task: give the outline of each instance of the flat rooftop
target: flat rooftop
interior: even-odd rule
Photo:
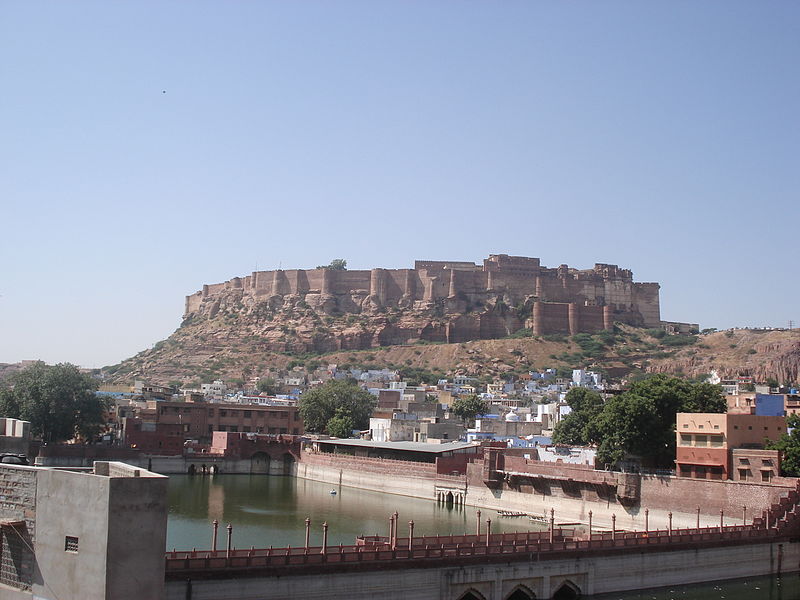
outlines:
[[[478,444],[467,442],[450,442],[438,444],[430,443],[404,441],[392,442],[377,442],[369,440],[353,439],[333,439],[329,440],[315,440],[315,443],[365,448],[395,450],[413,452],[433,453],[438,454],[472,448],[477,448]]]

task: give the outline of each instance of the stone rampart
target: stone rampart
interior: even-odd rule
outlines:
[[[186,298],[185,318],[214,317],[220,310],[254,312],[293,308],[310,308],[319,314],[333,315],[352,314],[377,315],[388,310],[407,309],[437,317],[442,331],[399,330],[395,327],[381,339],[373,338],[367,345],[404,343],[418,339],[453,342],[502,337],[528,324],[537,334],[593,332],[613,326],[614,320],[638,326],[658,327],[660,322],[658,283],[636,283],[630,270],[607,264],[596,264],[593,269],[579,270],[563,265],[553,269],[542,267],[538,258],[492,255],[481,265],[467,262],[417,261],[414,269],[336,270],[328,269],[260,271],[222,283],[208,285]],[[364,340],[347,339],[333,345],[343,348],[364,346]]]

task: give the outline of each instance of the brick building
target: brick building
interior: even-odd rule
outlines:
[[[677,413],[677,429],[676,472],[677,476],[705,479],[731,479],[739,476],[739,471],[734,472],[733,450],[758,450],[763,451],[765,440],[776,440],[786,432],[786,421],[784,417],[750,415],[752,414]],[[777,462],[777,452],[773,452],[768,459]],[[753,457],[759,461],[763,458]]]
[[[305,431],[297,406],[266,406],[262,405],[194,402],[164,401],[162,402],[148,402],[148,411],[143,411],[142,420],[157,423],[157,431],[162,431],[164,425],[179,426],[182,441],[186,439],[195,439],[209,443],[214,431],[274,434],[302,435]]]

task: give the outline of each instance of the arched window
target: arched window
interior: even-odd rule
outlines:
[[[530,589],[525,586],[520,585],[509,595],[507,596],[506,600],[535,600],[536,596]]]
[[[580,596],[580,589],[570,581],[564,581],[552,596],[552,600],[577,600]]]
[[[466,591],[463,595],[459,597],[459,600],[485,600],[484,596],[475,590],[471,589]]]

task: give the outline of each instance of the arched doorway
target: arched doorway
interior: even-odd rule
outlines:
[[[195,464],[190,464],[187,471],[189,475],[195,475],[197,470]]]
[[[265,474],[269,473],[271,459],[268,453],[262,452],[257,452],[250,458],[250,474]]]
[[[535,600],[536,597],[534,593],[528,588],[526,586],[520,585],[508,596],[507,596],[506,600]]]
[[[580,596],[580,589],[570,581],[564,581],[552,596],[552,600],[577,600]]]
[[[447,504],[453,504],[454,502],[454,496],[452,492],[448,492],[445,499]]]
[[[283,456],[283,475],[292,475],[294,471],[295,460],[294,456],[290,453],[285,453]]]

